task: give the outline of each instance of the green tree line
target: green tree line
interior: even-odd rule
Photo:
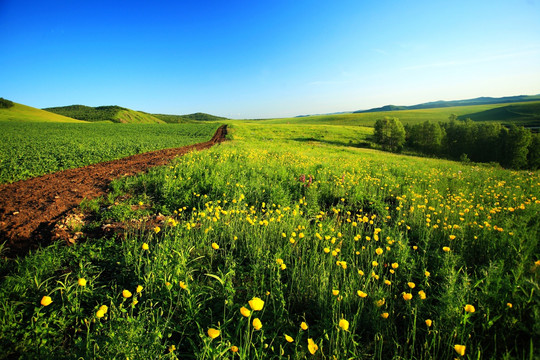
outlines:
[[[521,126],[512,125],[508,128],[497,123],[476,123],[468,119],[464,121],[458,121],[451,117],[450,121],[435,123],[427,121],[419,124],[403,126],[398,118],[387,118],[379,120],[375,123],[375,140],[384,150],[399,151],[404,147],[428,154],[458,160],[468,160],[476,162],[495,162],[506,168],[519,169],[540,169],[540,134],[536,134]]]
[[[5,109],[10,108],[14,106],[14,103],[11,101],[0,97],[0,108],[4,108]]]
[[[114,120],[118,112],[122,110],[128,110],[119,106],[106,106],[92,107],[81,105],[69,105],[71,106],[57,107],[45,108],[44,110],[59,114],[65,116],[80,120],[89,121],[101,121]]]

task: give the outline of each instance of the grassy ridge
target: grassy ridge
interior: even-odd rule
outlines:
[[[199,112],[200,113],[196,113],[184,115],[178,115],[156,114],[152,115],[168,123],[190,123],[202,121],[216,121],[221,122],[227,120],[227,118],[221,117]]]
[[[514,124],[519,126],[534,127],[540,127],[540,102],[537,103],[509,105],[487,110],[461,115],[460,118],[463,119],[469,118],[474,121],[496,121],[506,125]]]
[[[376,120],[386,116],[399,118],[403,124],[415,124],[423,122],[427,120],[436,122],[441,121],[448,121],[450,114],[455,114],[461,117],[470,117],[475,120],[475,114],[484,112],[485,115],[476,117],[478,121],[492,121],[511,122],[514,118],[505,118],[503,115],[505,110],[499,111],[496,109],[503,108],[511,108],[518,109],[523,114],[516,125],[532,126],[536,126],[540,117],[540,112],[538,108],[539,102],[526,102],[528,103],[513,104],[479,105],[450,107],[427,109],[390,111],[362,113],[353,113],[330,115],[317,115],[301,117],[260,120],[257,120],[267,124],[321,124],[344,125],[352,126],[355,125],[372,127]]]
[[[92,122],[100,122],[107,121],[121,123],[163,123],[163,121],[153,116],[153,115],[117,106],[106,106],[92,107],[81,105],[73,105],[69,106],[46,108],[44,110],[76,119]]]
[[[219,124],[185,124],[181,125],[139,124],[102,124],[94,123],[66,124],[58,122],[52,123],[40,123],[0,121],[0,183],[11,182],[62,170],[120,158],[131,155],[148,151],[181,146],[206,141],[211,138]]]
[[[61,115],[17,103],[14,103],[14,106],[9,108],[0,108],[0,121],[19,122],[48,122],[71,123],[82,123],[83,121],[78,120]]]
[[[470,166],[442,160],[414,158],[358,148],[341,139],[348,130],[365,142],[369,129],[328,126],[266,126],[235,122],[231,133],[235,141],[179,158],[170,166],[155,169],[146,174],[113,183],[110,197],[83,205],[95,220],[87,229],[115,221],[150,220],[148,228],[131,229],[123,239],[94,239],[69,247],[54,245],[13,263],[3,260],[1,270],[5,275],[0,283],[0,347],[6,350],[3,356],[39,357],[43,353],[55,358],[122,358],[273,359],[282,356],[293,358],[384,359],[394,358],[453,359],[464,353],[464,358],[533,358],[538,355],[539,328],[540,234],[540,174]]]

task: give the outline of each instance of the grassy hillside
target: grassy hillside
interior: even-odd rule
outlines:
[[[117,123],[165,123],[163,121],[150,114],[129,109],[118,106],[106,106],[92,107],[81,105],[70,105],[72,106],[56,107],[47,108],[43,110],[77,119],[92,122],[105,121],[109,121]]]
[[[487,110],[462,115],[458,118],[463,119],[469,118],[475,121],[496,121],[505,124],[512,124],[533,127],[540,127],[540,102],[535,102],[533,103],[528,103],[502,106]]]
[[[167,123],[189,123],[203,121],[223,121],[228,119],[226,118],[199,112],[198,113],[183,115],[178,115],[156,114],[151,114]]]
[[[535,126],[540,112],[538,109],[540,102],[525,102],[527,103],[503,104],[496,104],[464,106],[448,107],[428,109],[384,111],[380,112],[353,113],[329,115],[319,115],[287,118],[255,120],[267,124],[319,124],[348,125],[373,126],[376,120],[385,116],[396,117],[404,124],[414,124],[426,121],[447,121],[451,114],[455,114],[461,117],[470,117],[475,120],[472,115],[488,111],[493,111],[493,113],[488,113],[484,117],[480,117],[477,121],[498,121],[509,123],[513,121],[504,118],[504,112],[498,112],[495,109],[507,107],[520,109],[521,112],[527,112],[527,117],[520,117],[518,125]]]
[[[82,123],[83,121],[78,120],[68,117],[46,111],[17,103],[13,103],[14,105],[8,108],[0,108],[0,121],[34,122],[52,122],[75,123]]]
[[[408,106],[401,106],[389,105],[378,108],[375,108],[367,110],[360,110],[354,112],[356,113],[385,111],[425,109],[434,108],[449,107],[464,106],[479,105],[517,103],[532,101],[540,101],[540,95],[521,95],[519,96],[511,96],[498,98],[486,97],[482,97],[471,99],[448,101],[437,101]]]

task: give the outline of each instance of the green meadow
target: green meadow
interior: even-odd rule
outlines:
[[[85,221],[68,225],[73,232],[83,231],[83,239],[71,247],[58,242],[17,259],[1,258],[0,273],[0,358],[111,359],[468,359],[533,359],[539,356],[540,325],[540,248],[540,173],[471,165],[443,160],[391,154],[369,148],[372,130],[358,125],[370,125],[369,114],[341,115],[344,123],[297,119],[291,125],[284,120],[252,122],[229,121],[230,141],[205,151],[191,153],[145,174],[112,182],[108,197],[83,202],[77,211]],[[96,230],[121,223],[125,232],[95,237]]]

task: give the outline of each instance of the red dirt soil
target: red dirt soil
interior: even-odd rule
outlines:
[[[182,147],[155,151],[131,156],[125,158],[67,170],[9,184],[0,185],[0,243],[7,241],[8,255],[24,255],[30,250],[50,243],[54,226],[67,212],[79,205],[83,199],[90,199],[105,195],[112,180],[124,176],[130,176],[143,172],[152,167],[166,164],[173,158],[197,150],[202,150],[224,141],[227,133],[226,125],[222,125],[216,132],[210,141]]]

